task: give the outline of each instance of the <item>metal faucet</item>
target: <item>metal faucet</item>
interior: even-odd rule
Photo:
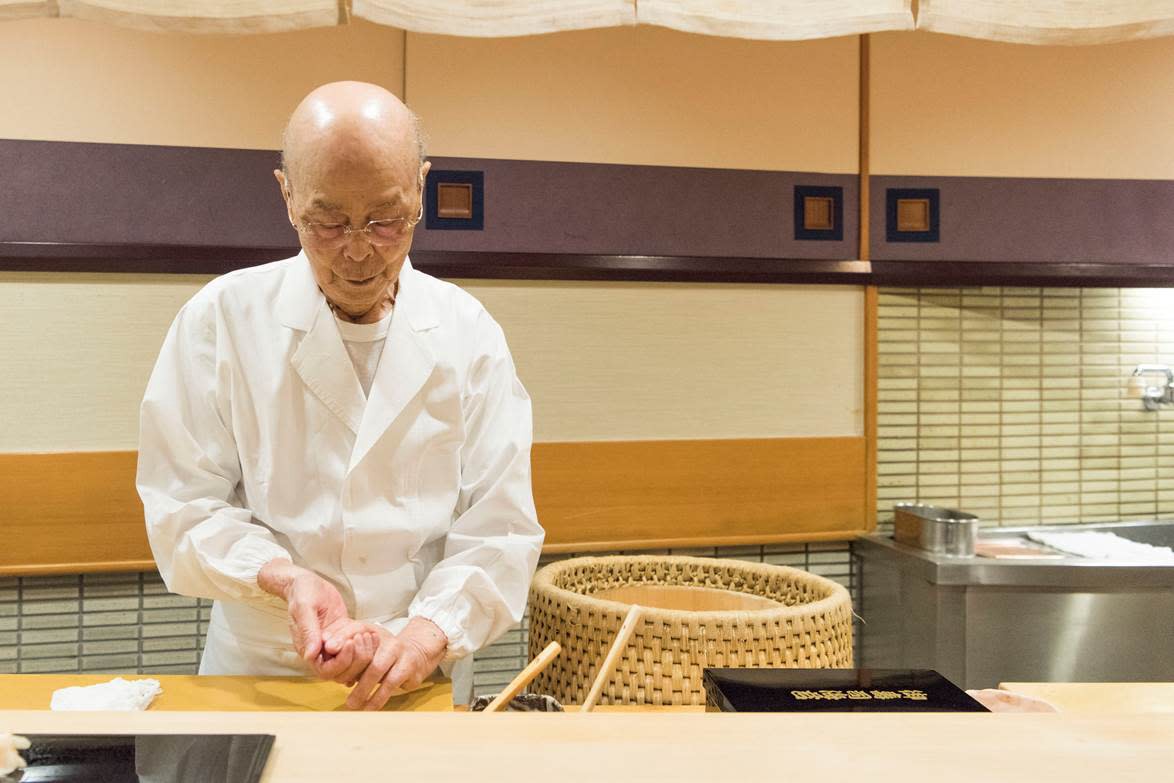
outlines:
[[[1143,378],[1143,387],[1140,394],[1145,410],[1158,411],[1161,404],[1174,404],[1174,373],[1168,365],[1151,365],[1143,364],[1137,366],[1132,373],[1132,377]],[[1161,385],[1153,385],[1147,382],[1142,376],[1160,374],[1165,376],[1165,383]]]

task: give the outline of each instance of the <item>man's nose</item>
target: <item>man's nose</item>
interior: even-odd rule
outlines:
[[[352,231],[346,235],[343,251],[347,258],[354,261],[361,261],[368,257],[373,251],[373,246],[368,240],[366,232],[360,231]]]

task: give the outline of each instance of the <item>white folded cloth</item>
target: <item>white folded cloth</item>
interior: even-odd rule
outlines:
[[[162,690],[159,680],[153,679],[144,679],[129,681],[119,677],[108,682],[87,686],[76,686],[64,688],[54,691],[49,709],[57,711],[123,711],[146,710]]]
[[[29,740],[21,736],[0,732],[0,778],[26,766],[25,760],[20,756],[19,751],[30,748]]]
[[[1151,563],[1174,563],[1174,551],[1170,547],[1156,546],[1130,540],[1113,533],[1090,531],[1068,532],[1041,532],[1028,532],[1028,538],[1050,547],[1086,558]]]

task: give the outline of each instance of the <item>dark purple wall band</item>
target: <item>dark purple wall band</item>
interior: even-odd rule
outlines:
[[[893,285],[1174,285],[1174,182],[1154,181],[912,177],[871,177],[871,263],[857,261],[858,181],[853,175],[434,157],[434,169],[482,172],[484,217],[482,230],[417,230],[411,257],[419,268],[448,277],[488,278],[876,284]],[[271,171],[278,163],[276,152],[136,145],[0,140],[0,270],[216,273],[289,256],[297,251],[297,235],[289,225]],[[888,188],[934,188],[940,191],[940,236],[938,242],[886,242],[885,196]],[[796,240],[794,192],[799,187],[843,188],[842,240]]]
[[[77,245],[176,246],[242,249],[297,246],[297,235],[289,223],[272,171],[279,165],[278,153],[271,151],[142,145],[0,140],[0,242],[45,242]]]
[[[433,157],[433,168],[484,172],[484,231],[418,231],[413,245],[418,250],[589,255],[645,255],[714,258],[714,272],[720,271],[722,258],[835,260],[854,259],[858,254],[857,177],[849,175],[651,166]],[[843,238],[838,242],[794,239],[794,190],[796,185],[837,186],[844,188]]]
[[[871,257],[874,261],[941,262],[987,261],[1029,264],[1131,266],[1174,266],[1174,182],[1163,180],[1117,180],[1024,178],[877,176],[870,177],[870,221]],[[937,242],[886,242],[886,192],[891,189],[933,188],[940,191],[940,236]]]

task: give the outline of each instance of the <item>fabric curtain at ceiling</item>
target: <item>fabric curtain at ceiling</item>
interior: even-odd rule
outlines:
[[[73,17],[147,30],[207,33],[260,33],[279,32],[321,26],[333,26],[339,23],[339,0],[60,0],[37,3],[0,0],[0,19],[21,16],[52,16]]]
[[[1174,34],[1174,0],[921,0],[918,16],[918,28],[924,30],[1014,43],[1079,45],[1115,42]]]
[[[644,24],[652,24],[700,34],[751,39],[778,40],[805,40],[892,30],[910,30],[915,27],[910,0],[637,0],[637,22]]]
[[[55,3],[50,1],[10,0],[0,0],[0,20],[24,18],[42,16],[51,16],[56,14]]]
[[[636,19],[636,0],[353,0],[352,11],[354,17],[415,32],[477,37],[505,37],[547,33],[568,30],[633,25]]]
[[[206,33],[270,33],[345,23],[349,15],[415,32],[478,37],[511,37],[580,29],[646,24],[713,36],[768,40],[804,40],[895,30],[921,30],[1017,43],[1073,45],[1102,43],[1174,35],[1174,0],[920,0],[915,23],[911,0],[0,0],[0,20],[34,17],[72,17],[149,30]]]

